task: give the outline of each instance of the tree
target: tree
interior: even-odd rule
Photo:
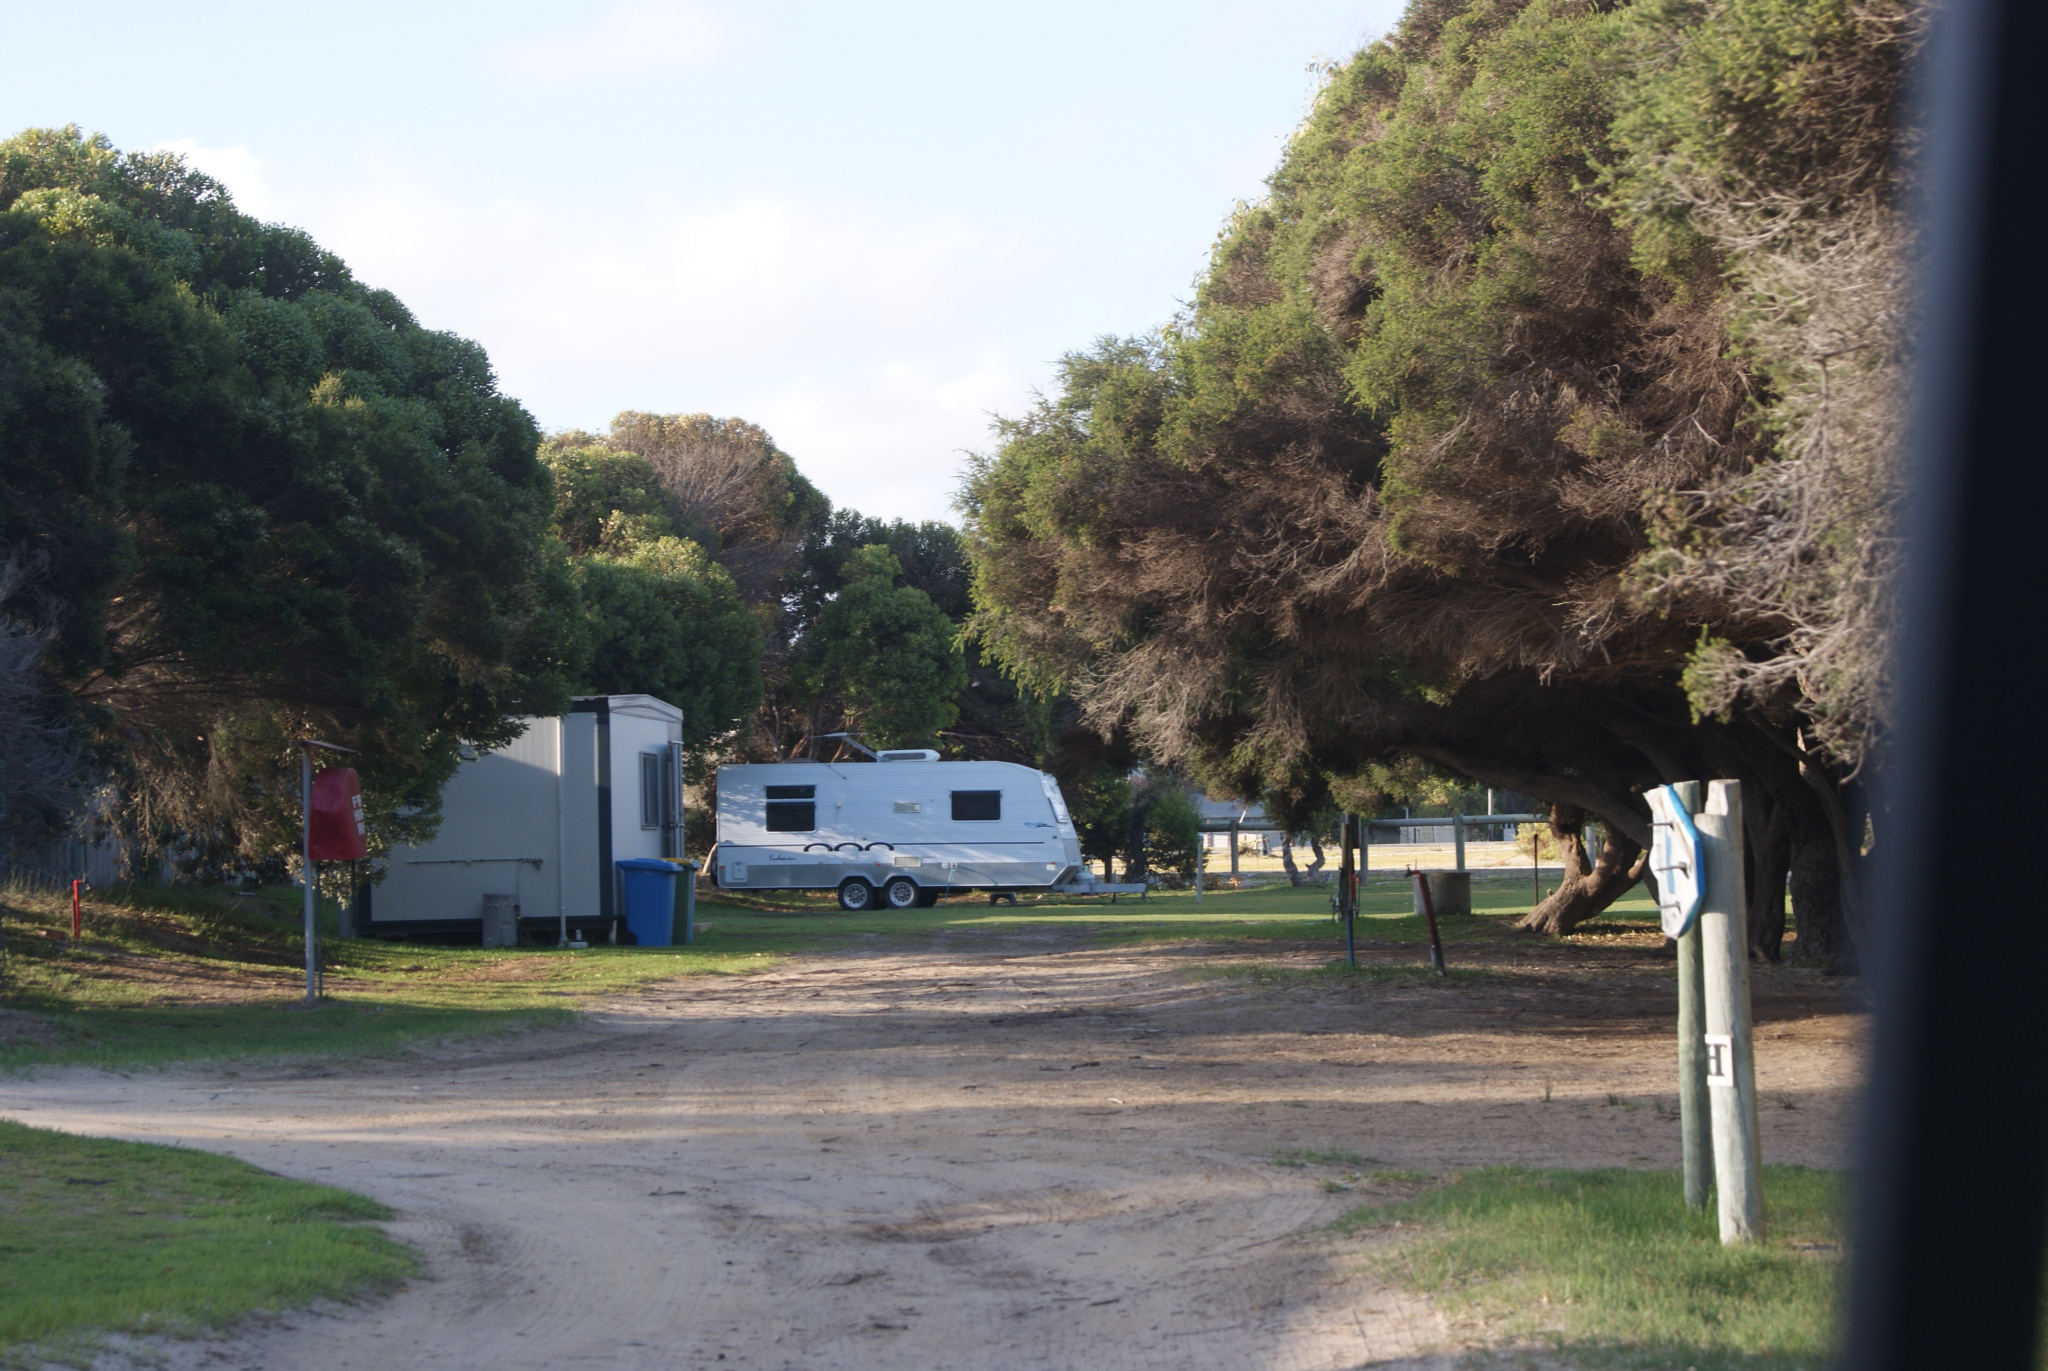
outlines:
[[[421,328],[395,296],[363,285],[305,234],[242,216],[222,188],[171,155],[121,153],[73,128],[31,131],[0,146],[0,537],[47,568],[39,586],[56,632],[47,662],[96,738],[128,801],[127,821],[145,841],[172,842],[196,870],[272,863],[291,848],[297,818],[295,738],[314,734],[354,747],[380,838],[430,833],[460,743],[507,740],[516,714],[560,709],[566,698],[576,613],[546,558],[549,486],[531,416],[496,388],[487,357],[474,343]]]
[[[864,516],[852,509],[838,509],[807,536],[800,551],[801,571],[795,595],[799,613],[807,622],[820,612],[825,602],[845,585],[847,563],[865,546],[886,546],[898,560],[902,583],[924,592],[941,612],[956,623],[972,612],[969,569],[958,531],[941,522],[884,521]]]
[[[61,716],[62,705],[54,701],[39,664],[49,645],[49,635],[11,615],[26,576],[16,556],[0,561],[0,863],[34,863],[70,828],[83,786],[83,760],[77,736]]]
[[[620,554],[673,533],[663,487],[648,460],[598,444],[567,445],[558,437],[543,443],[540,456],[554,477],[553,527],[572,557],[599,552]]]
[[[1145,868],[1190,878],[1194,875],[1201,836],[1200,812],[1179,787],[1168,787],[1157,790],[1144,812],[1143,864]]]
[[[1133,813],[1134,790],[1122,767],[1102,766],[1082,775],[1074,783],[1061,788],[1074,823],[1083,858],[1104,861],[1106,873],[1110,861],[1124,854],[1128,845]]]
[[[674,704],[684,712],[683,741],[690,746],[693,770],[704,767],[701,745],[743,726],[761,703],[759,624],[742,604],[730,577],[695,543],[666,535],[620,556],[597,554],[574,563],[591,650],[583,682],[588,694],[647,693]]]
[[[666,415],[627,411],[614,417],[606,443],[610,448],[644,457],[660,479],[675,531],[706,548],[731,575],[744,601],[753,606],[771,601],[794,568],[801,544],[830,514],[830,502],[800,474],[793,460],[759,427],[736,418],[718,419],[706,414]]]
[[[1406,757],[1595,816],[1615,841],[1647,842],[1646,786],[1706,774],[1745,780],[1753,947],[1777,956],[1789,871],[1808,958],[1848,959],[1859,834],[1853,753],[1829,741],[1866,736],[1874,656],[1821,652],[1837,624],[1881,624],[1887,608],[1883,406],[1851,426],[1869,459],[1849,471],[1813,463],[1773,484],[1788,454],[1778,443],[1827,370],[1812,352],[1788,369],[1742,348],[1730,319],[1776,320],[1773,346],[1796,353],[1829,332],[1774,292],[1795,266],[1826,286],[1800,298],[1821,308],[1882,253],[1827,255],[1831,217],[1893,185],[1868,104],[1840,101],[1853,88],[1889,107],[1902,31],[1814,0],[1639,5],[1416,3],[1397,31],[1335,72],[1268,185],[1222,234],[1189,316],[1149,340],[1109,340],[1066,358],[1056,393],[998,429],[999,449],[973,468],[963,494],[981,644],[1033,689],[1073,689],[1092,722],[1234,794],[1308,788]],[[1802,224],[1771,271],[1728,274],[1737,201]],[[1732,112],[1742,133],[1712,202],[1687,199],[1689,157]],[[1540,921],[1561,933],[1614,896],[1631,871],[1595,869]],[[1797,507],[1824,513],[1767,546],[1775,511]],[[1800,660],[1826,661],[1836,677],[1798,687]]]
[[[820,719],[827,701],[837,702],[847,727],[862,732],[871,747],[930,746],[959,713],[954,699],[967,681],[954,626],[923,591],[896,584],[902,566],[885,546],[860,548],[846,563],[846,586],[826,605],[798,645],[790,680],[792,692]]]

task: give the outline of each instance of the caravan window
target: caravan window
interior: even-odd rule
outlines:
[[[816,830],[815,786],[807,785],[771,785],[766,787],[766,829],[771,832],[807,832]]]
[[[997,790],[981,791],[951,791],[952,818],[956,820],[989,821],[1000,820],[1002,791]]]
[[[662,757],[655,753],[640,753],[639,758],[640,767],[641,817],[640,826],[644,829],[658,829],[662,823]]]

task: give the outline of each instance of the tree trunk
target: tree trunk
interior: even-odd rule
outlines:
[[[1768,784],[1745,785],[1744,817],[1747,894],[1747,935],[1752,955],[1774,963],[1782,960],[1782,947],[1786,926],[1786,892],[1791,850],[1791,827],[1783,797],[1773,793]]]
[[[1300,887],[1306,882],[1294,859],[1291,836],[1283,834],[1281,842],[1281,856],[1284,868],[1293,887]]]
[[[1314,877],[1325,865],[1327,860],[1318,835],[1310,832],[1308,839],[1315,857],[1304,872],[1304,880]]]
[[[1599,821],[1604,839],[1597,862],[1588,862],[1583,833],[1587,813],[1576,806],[1554,803],[1549,806],[1551,830],[1562,851],[1565,871],[1558,888],[1516,926],[1554,936],[1565,936],[1606,909],[1639,879],[1639,858],[1644,850],[1637,842],[1604,821]]]
[[[1854,949],[1845,918],[1840,859],[1833,829],[1817,804],[1796,816],[1792,831],[1790,862],[1791,901],[1798,932],[1792,956],[1799,963],[1838,971],[1852,969]]]

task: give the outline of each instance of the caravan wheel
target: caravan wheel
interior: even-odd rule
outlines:
[[[850,878],[841,884],[838,890],[838,900],[843,910],[858,911],[869,909],[874,904],[876,893],[868,883],[858,878]]]
[[[916,907],[921,903],[919,886],[912,878],[900,876],[888,881],[883,892],[885,901],[890,908],[900,910]]]

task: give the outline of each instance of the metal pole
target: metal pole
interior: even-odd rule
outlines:
[[[1240,877],[1240,838],[1239,819],[1233,819],[1229,832],[1231,875],[1234,881]]]
[[[1724,1246],[1752,1242],[1762,1238],[1763,1220],[1747,955],[1745,860],[1740,781],[1718,780],[1708,783],[1706,805],[1695,821],[1701,837],[1704,896],[1698,921],[1703,967],[1706,1054],[1720,1235]]]
[[[558,893],[558,948],[567,949],[569,942],[566,915],[566,892],[568,873],[566,862],[566,822],[564,793],[566,765],[566,732],[569,720],[567,715],[556,719],[556,743],[555,756],[556,776],[555,799],[557,826],[557,840],[555,870]]]
[[[686,945],[694,942],[695,877],[700,865],[693,861],[685,861],[682,865],[682,878],[684,882],[684,932],[683,941]]]
[[[1455,869],[1461,872],[1466,870],[1465,828],[1462,813],[1454,811],[1452,824],[1454,836],[1455,858]]]
[[[1700,925],[1698,920],[1676,940],[1678,988],[1678,1040],[1679,1094],[1684,1199],[1689,1208],[1702,1209],[1706,1205],[1713,1178],[1704,1017],[1704,988]],[[1700,808],[1699,782],[1681,782],[1671,787],[1688,813],[1697,814]]]
[[[316,1003],[318,996],[317,977],[316,876],[311,854],[310,833],[310,812],[312,777],[311,748],[301,743],[302,777],[302,877],[305,892],[303,908],[306,967],[306,1003]]]

